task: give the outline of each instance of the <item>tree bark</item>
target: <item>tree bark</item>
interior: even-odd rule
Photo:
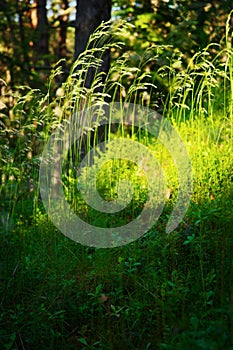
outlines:
[[[67,52],[66,40],[67,34],[67,23],[69,18],[70,17],[66,14],[61,13],[60,20],[59,37],[58,41],[59,45],[59,58],[66,58]],[[68,0],[62,0],[60,6],[61,11],[66,11],[68,8],[69,7]]]
[[[76,25],[75,38],[75,54],[74,56],[75,60],[78,58],[79,54],[85,51],[90,36],[103,21],[109,21],[111,17],[111,8],[112,0],[77,0],[77,5],[76,20],[75,27]],[[102,57],[103,63],[99,70],[107,73],[109,69],[110,59],[109,52],[106,52],[104,56]],[[90,71],[85,82],[85,86],[90,88],[93,77],[93,72]]]
[[[47,16],[47,10],[46,8],[47,0],[36,0],[37,16],[37,26],[36,30],[37,36],[35,44],[35,49],[37,53],[37,57],[39,58],[44,56],[43,60],[45,64],[45,66],[49,66],[49,61],[48,57],[49,51],[49,28]]]

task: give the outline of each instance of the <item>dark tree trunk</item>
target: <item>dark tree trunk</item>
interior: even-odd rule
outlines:
[[[81,53],[85,50],[90,36],[96,29],[100,25],[102,21],[106,21],[110,20],[111,16],[111,8],[112,0],[77,0],[76,24],[75,39],[75,59],[77,59],[80,53]],[[104,56],[102,57],[103,63],[99,70],[107,73],[109,69],[110,59],[109,52],[106,52]],[[92,80],[93,76],[93,72],[90,71],[88,75],[85,83],[86,87],[90,87]]]
[[[66,58],[67,52],[66,40],[67,34],[67,23],[69,18],[68,14],[61,14],[60,19],[59,38],[59,58]],[[62,11],[64,11],[68,9],[69,3],[68,5],[68,0],[62,0],[60,7]]]
[[[60,5],[60,9],[64,12],[64,15],[61,11],[60,20],[59,34],[58,41],[58,55],[59,59],[65,59],[67,56],[67,46],[66,42],[67,38],[67,28],[68,24],[69,16],[66,12],[69,6],[69,1],[67,0],[62,0]],[[56,80],[59,85],[66,80],[66,79],[68,75],[68,71],[66,65],[66,61],[62,61],[61,66],[63,71],[62,75],[56,77]]]
[[[49,51],[49,28],[47,16],[47,11],[46,6],[47,0],[38,0],[36,1],[37,15],[37,26],[36,30],[37,36],[35,44],[35,49],[37,53],[37,57],[39,58],[44,57],[43,59],[45,66],[49,67],[49,61],[48,57]]]
[[[17,1],[16,5],[19,21],[20,38],[22,50],[23,55],[24,63],[28,71],[30,70],[30,62],[28,54],[29,50],[25,36],[25,28],[26,22],[25,24],[23,16],[25,13],[28,14],[29,8],[29,4],[23,4]]]
[[[112,0],[77,0],[77,8],[75,26],[76,27],[75,36],[75,52],[74,59],[76,60],[81,53],[85,51],[90,35],[94,32],[101,23],[109,21],[111,17],[111,12]],[[110,65],[110,52],[106,51],[101,57],[102,63],[97,72],[105,72],[107,75]],[[96,70],[94,68],[90,68],[85,76],[85,80],[84,85],[87,89],[91,87]],[[98,129],[98,142],[104,140],[104,129],[101,125]],[[81,146],[81,158],[83,158],[85,151],[85,145],[87,140],[84,136]],[[90,144],[92,148],[94,145],[94,131],[92,131],[90,137]],[[103,90],[99,87],[96,91],[100,92]],[[78,66],[77,66],[77,70],[83,68]],[[102,80],[104,84],[104,75]],[[80,106],[81,110],[84,107]]]

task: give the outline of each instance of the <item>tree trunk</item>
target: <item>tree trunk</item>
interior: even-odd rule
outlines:
[[[68,2],[68,0],[62,0],[60,5],[61,13],[60,20],[59,37],[58,41],[59,47],[59,58],[66,58],[67,52],[66,40],[67,34],[67,24],[69,17],[66,12],[64,15],[62,12],[63,10],[63,12],[67,10],[69,5]]]
[[[77,0],[76,24],[75,39],[75,54],[74,58],[77,59],[80,53],[81,53],[85,50],[90,36],[101,23],[102,21],[106,21],[110,20],[111,16],[111,0],[88,0],[90,1],[82,0]],[[109,52],[105,52],[107,53],[102,57],[103,63],[99,70],[107,73],[109,69],[110,59]],[[90,87],[93,77],[93,72],[90,71],[85,82],[85,87]]]
[[[111,10],[112,0],[77,0],[76,12],[75,31],[75,53],[74,57],[75,61],[81,53],[85,51],[90,36],[104,20],[105,23],[110,20],[111,16]],[[107,74],[109,69],[110,63],[110,52],[108,51],[101,57],[102,61],[102,65],[99,67],[98,72],[104,72]],[[87,89],[91,87],[96,70],[94,68],[90,68],[85,77],[84,85]],[[81,150],[81,159],[86,152],[85,147],[87,140],[86,136],[85,136],[80,146]],[[98,126],[98,141],[103,140],[104,130],[103,126]],[[92,148],[94,145],[94,131],[92,131],[90,137],[89,144]],[[99,87],[96,92],[100,92],[103,90]],[[77,66],[77,70],[83,68]],[[104,84],[104,76],[102,80]]]
[[[35,48],[37,55],[37,59],[41,57],[43,57],[43,59],[44,63],[47,68],[49,67],[49,61],[48,57],[49,53],[49,28],[47,16],[47,10],[46,8],[47,0],[36,0],[37,16],[37,26],[36,30],[37,36],[35,44]]]
[[[58,55],[59,59],[66,59],[67,55],[67,46],[66,42],[67,38],[67,28],[68,24],[69,16],[67,13],[67,9],[69,8],[69,1],[67,0],[62,0],[60,4],[60,12],[61,10],[60,21],[59,33],[58,42]],[[62,75],[56,77],[56,80],[58,84],[59,85],[67,79],[68,73],[66,65],[66,60],[62,61],[60,65],[61,65],[63,73]]]

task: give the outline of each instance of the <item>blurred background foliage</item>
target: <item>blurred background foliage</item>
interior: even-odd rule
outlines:
[[[27,85],[33,88],[39,88],[46,91],[47,79],[54,64],[60,59],[66,59],[62,64],[64,72],[63,76],[57,76],[56,81],[57,87],[64,81],[69,72],[72,63],[80,50],[75,45],[83,46],[82,39],[86,44],[82,27],[86,26],[85,17],[91,23],[89,32],[102,21],[111,16],[112,20],[123,19],[134,25],[128,31],[124,38],[118,39],[125,42],[124,50],[130,53],[132,65],[138,65],[141,57],[149,47],[163,45],[168,45],[166,53],[156,61],[145,67],[156,75],[156,70],[175,54],[182,54],[182,64],[179,69],[188,65],[190,59],[196,51],[202,49],[212,42],[216,42],[226,46],[225,24],[232,7],[232,1],[228,0],[199,1],[179,0],[124,0],[114,1],[104,0],[100,2],[96,0],[89,1],[83,6],[84,2],[71,0],[2,0],[0,11],[0,77],[6,82],[7,86],[2,82],[0,86],[1,96],[20,85]],[[113,51],[111,60],[123,53],[121,52]],[[161,87],[161,91],[165,94],[164,81],[157,82]],[[232,45],[229,40],[228,45]]]

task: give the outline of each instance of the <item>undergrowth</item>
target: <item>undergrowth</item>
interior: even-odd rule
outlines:
[[[153,108],[157,101],[151,101],[152,91],[157,89],[153,82],[148,83],[149,73],[141,73],[142,69],[158,58],[160,53],[165,47],[159,47],[153,57],[148,51],[138,68],[129,68],[127,54],[113,61],[108,76],[104,78],[98,70],[102,56],[106,49],[116,50],[121,44],[113,39],[125,34],[128,25],[112,27],[104,23],[90,40],[90,47],[75,63],[66,82],[55,92],[53,88],[53,78],[62,72],[57,64],[51,76],[47,95],[43,96],[40,91],[23,87],[18,90],[13,110],[3,109],[1,114],[0,169],[1,214],[0,335],[1,349],[170,349],[233,349],[232,266],[233,239],[232,234],[233,221],[232,200],[233,191],[232,122],[232,49],[217,50],[214,58],[208,53],[209,48],[195,54],[187,70],[182,70],[182,56],[176,56],[158,72],[169,87],[169,94],[163,105],[163,116],[168,119],[179,133],[189,153],[192,163],[194,186],[191,202],[187,214],[177,228],[169,234],[165,234],[165,227],[175,202],[178,190],[178,180],[176,168],[170,154],[154,136],[136,128],[119,125],[118,129],[83,130],[84,137],[80,144],[74,145],[67,157],[62,176],[64,193],[73,210],[91,224],[103,227],[114,227],[125,224],[138,215],[147,198],[146,178],[139,165],[123,160],[109,160],[101,169],[97,178],[97,187],[102,197],[109,202],[117,197],[117,184],[120,177],[130,179],[134,187],[134,197],[127,209],[118,215],[102,215],[85,203],[78,190],[79,180],[75,171],[83,156],[102,139],[125,137],[142,143],[157,157],[164,171],[167,183],[165,205],[162,215],[150,230],[132,244],[110,249],[97,249],[80,245],[64,236],[51,222],[42,204],[39,189],[39,168],[42,150],[49,137],[62,122],[78,111],[90,106],[107,105],[109,100],[124,103],[133,102]],[[85,88],[85,75],[90,66],[96,73],[90,88]],[[106,157],[115,150],[110,148],[105,153],[99,148],[99,154]]]

